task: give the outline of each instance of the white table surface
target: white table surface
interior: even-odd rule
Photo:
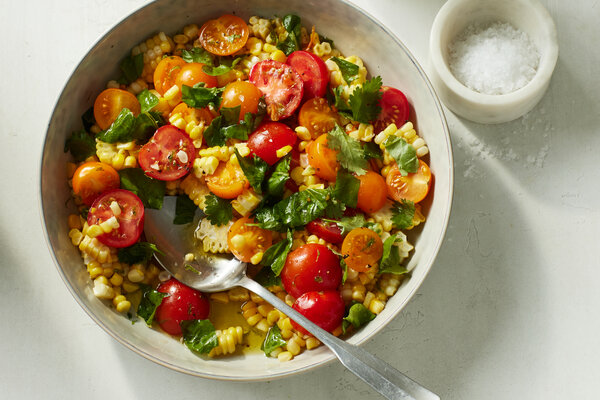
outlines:
[[[558,24],[560,56],[548,93],[531,113],[512,123],[488,126],[467,122],[447,111],[455,158],[455,199],[449,229],[437,261],[421,289],[404,311],[364,347],[447,399],[600,399],[600,262],[597,253],[600,236],[600,174],[598,150],[600,146],[600,46],[600,3],[589,0],[542,0]],[[102,330],[80,308],[59,277],[43,237],[38,208],[39,156],[47,122],[60,90],[81,57],[103,32],[143,4],[144,0],[110,1],[18,1],[0,0],[0,28],[3,59],[0,65],[0,145],[3,194],[0,209],[0,399],[151,399],[155,398],[296,399],[376,399],[380,398],[336,363],[302,375],[264,383],[233,383],[212,381],[180,374],[150,362],[123,347]],[[444,0],[354,0],[393,30],[407,45],[422,64],[426,66],[429,28]]]

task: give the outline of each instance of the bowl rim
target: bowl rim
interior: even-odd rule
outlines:
[[[70,81],[83,62],[96,47],[124,22],[143,10],[154,5],[154,1],[136,8],[109,28],[90,46],[77,64],[71,71],[63,85],[48,120],[39,158],[39,178],[38,203],[40,219],[43,229],[43,234],[55,267],[68,290],[79,305],[90,318],[116,341],[143,358],[178,372],[197,377],[225,381],[250,382],[264,381],[281,378],[309,371],[329,363],[336,359],[335,355],[327,348],[328,353],[322,360],[296,369],[252,377],[217,375],[187,368],[172,364],[136,346],[120,336],[95,315],[77,294],[75,290],[70,284],[59,262],[52,246],[44,212],[44,202],[42,194],[44,158],[44,153],[48,140],[48,133],[58,106]],[[441,201],[445,205],[441,216],[443,223],[439,234],[433,244],[433,249],[430,253],[428,259],[420,260],[420,264],[426,264],[427,268],[423,273],[421,283],[408,293],[405,300],[396,311],[392,313],[373,329],[371,335],[355,341],[355,345],[359,346],[372,339],[394,318],[402,311],[414,296],[429,273],[441,248],[449,223],[453,203],[454,181],[454,169],[452,145],[451,137],[442,104],[429,78],[414,56],[399,38],[386,26],[362,8],[346,0],[336,0],[357,11],[385,32],[405,53],[418,72],[427,88],[438,113],[437,117],[441,123],[446,147],[448,151],[448,167],[447,176],[448,188],[447,197]]]
[[[469,88],[458,80],[451,71],[443,56],[444,52],[441,45],[443,28],[452,22],[453,15],[471,7],[477,2],[473,0],[449,0],[440,9],[433,22],[430,35],[430,59],[432,65],[447,88],[462,100],[491,108],[505,106],[519,102],[523,99],[535,97],[539,92],[544,90],[553,73],[558,57],[558,42],[556,24],[546,8],[537,0],[513,0],[527,6],[531,11],[539,17],[542,22],[541,30],[545,31],[545,56],[540,58],[538,69],[531,81],[521,88],[509,93],[497,95],[481,93]]]

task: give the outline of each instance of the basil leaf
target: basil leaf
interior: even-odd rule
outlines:
[[[120,248],[117,254],[119,262],[130,264],[140,263],[145,262],[151,259],[155,252],[162,253],[157,247],[156,245],[148,242],[137,242],[131,246],[124,248]]]
[[[328,206],[329,190],[323,189],[308,189],[303,191],[295,193],[277,203],[271,208],[261,208],[255,215],[255,219],[263,229],[280,230],[285,227],[294,228],[303,226],[313,220],[322,216]]]
[[[129,56],[122,60],[119,67],[123,75],[117,81],[122,84],[128,85],[138,79],[141,75],[143,71],[144,64],[143,57],[143,52],[134,56]]]
[[[139,144],[144,144],[153,136],[156,131],[160,126],[164,125],[164,121],[160,113],[153,111],[149,111],[144,113],[139,114],[135,119],[134,125],[131,134],[131,140],[135,140]]]
[[[147,89],[145,89],[136,96],[140,104],[141,108],[141,113],[145,113],[153,109],[159,103],[159,99]]]
[[[182,95],[182,101],[189,106],[195,108],[203,108],[212,105],[216,110],[220,107],[221,95],[224,89],[222,88],[208,88],[204,87],[204,83],[199,83],[191,87],[184,84],[181,89]]]
[[[392,217],[393,226],[399,229],[404,229],[408,228],[412,226],[415,212],[415,206],[413,202],[408,200],[403,200],[400,202],[394,202],[392,209],[393,216]]]
[[[92,107],[88,108],[81,117],[84,129],[88,132],[92,126],[96,124],[95,118],[93,110],[93,105]]]
[[[293,51],[300,50],[300,46],[299,42],[301,34],[301,19],[297,15],[289,14],[284,16],[282,23],[288,34],[285,40],[277,43],[277,48],[283,51],[287,55],[291,54]]]
[[[379,116],[381,109],[379,102],[382,96],[380,91],[382,84],[381,77],[377,76],[372,79],[367,81],[361,86],[356,87],[349,98],[349,105],[352,112],[352,119],[359,122],[365,123],[369,123],[374,120]]]
[[[166,293],[157,292],[159,291],[152,289],[149,285],[141,284],[140,287],[142,295],[141,300],[138,306],[137,311],[137,315],[144,319],[147,325],[151,327],[154,318],[157,307],[161,304],[163,298],[164,298],[170,295]]]
[[[337,158],[340,162],[341,166],[358,175],[362,175],[366,173],[366,169],[368,165],[363,149],[359,141],[348,135],[336,124],[335,128],[327,134],[327,147],[337,152]]]
[[[291,156],[292,155],[288,154],[279,161],[275,166],[274,170],[271,175],[267,180],[266,189],[267,194],[274,197],[281,197],[284,192],[286,182],[288,181],[290,177],[289,172],[291,160]]]
[[[211,76],[218,76],[223,75],[231,71],[242,59],[241,57],[238,57],[233,60],[229,58],[221,58],[221,63],[217,66],[204,65],[202,68],[204,73]]]
[[[65,141],[64,152],[70,151],[71,155],[73,156],[74,160],[78,162],[83,161],[90,156],[96,154],[96,143],[93,137],[84,130],[73,132],[71,136]]]
[[[268,267],[272,270],[275,276],[279,276],[285,264],[286,258],[292,247],[293,242],[293,238],[291,230],[288,230],[286,238],[269,247],[264,253],[263,257],[261,261],[261,265]]]
[[[215,329],[212,323],[208,320],[185,320],[180,323],[182,330],[183,341],[190,350],[203,354],[207,354],[214,348],[218,346],[218,337]]]
[[[136,119],[133,113],[128,108],[123,108],[115,120],[107,130],[101,132],[96,135],[97,139],[107,143],[124,142],[128,142],[132,140],[132,134]]]
[[[358,78],[359,66],[353,63],[337,57],[330,58],[337,64],[339,68],[343,78],[346,83],[349,84]]]
[[[260,158],[255,155],[254,154],[252,158],[248,157],[242,157],[237,149],[234,146],[234,150],[240,166],[250,184],[258,194],[261,194],[262,192],[261,186],[266,174],[268,168],[268,164]]]
[[[209,147],[218,146],[223,146],[226,142],[226,138],[222,132],[221,134],[221,125],[223,117],[220,115],[212,120],[209,126],[204,130],[203,136],[206,142]]]
[[[165,192],[165,182],[151,178],[144,174],[143,170],[139,168],[127,168],[122,170],[118,171],[121,183],[121,188],[128,190],[136,194],[142,201],[145,208],[161,209]]]
[[[364,154],[366,159],[376,159],[383,160],[383,155],[381,149],[376,143],[372,142],[367,142],[363,144],[363,146]]]
[[[189,196],[185,195],[179,195],[176,200],[176,204],[175,215],[173,222],[173,224],[177,225],[181,225],[186,224],[193,222],[196,210],[198,209],[197,205],[191,200]]]
[[[221,133],[227,138],[239,139],[244,141],[249,139],[248,138],[252,128],[252,121],[253,117],[251,113],[246,113],[244,119],[238,123],[232,125],[226,126],[221,128]]]
[[[399,248],[393,244],[398,242],[402,242],[402,239],[396,234],[389,237],[384,241],[383,246],[383,250],[382,257],[379,262],[379,274],[385,273],[400,274],[404,274],[408,272],[406,268],[400,264],[400,259]]]
[[[261,268],[259,272],[255,275],[253,279],[260,284],[265,287],[277,286],[281,286],[282,284],[280,277],[275,275],[271,268]]]
[[[261,346],[261,350],[263,350],[266,356],[270,356],[271,353],[276,349],[286,344],[286,340],[282,337],[280,328],[276,325],[273,325],[269,330],[266,336],[264,341]]]
[[[356,329],[364,325],[374,319],[377,316],[369,310],[361,303],[354,303],[350,308],[346,317],[344,317],[342,325],[342,331],[345,335],[347,328],[351,325]]]
[[[185,62],[189,63],[193,62],[200,63],[211,66],[214,65],[214,56],[208,51],[201,47],[194,47],[190,50],[182,50],[182,57]]]
[[[413,173],[417,172],[418,166],[419,164],[415,148],[403,139],[395,136],[389,136],[384,143],[384,145],[391,157],[395,160],[402,175],[405,176],[409,173]]]
[[[217,226],[224,225],[231,221],[233,217],[233,210],[232,206],[230,202],[215,195],[211,193],[205,197],[205,208],[204,212],[206,217],[212,224]]]
[[[352,175],[340,169],[337,174],[335,185],[333,191],[333,196],[337,199],[342,202],[349,207],[354,208],[357,206],[358,197],[358,193],[360,185],[360,180]]]

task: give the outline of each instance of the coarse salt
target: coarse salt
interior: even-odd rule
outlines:
[[[526,33],[507,23],[495,22],[487,25],[469,25],[449,46],[449,65],[452,72],[459,81],[471,89],[484,94],[499,95],[510,93],[523,87],[532,80],[536,73],[540,59],[539,52]]]

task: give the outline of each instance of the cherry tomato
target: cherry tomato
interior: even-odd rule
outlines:
[[[203,47],[208,51],[214,54],[222,56],[230,55],[237,52],[245,46],[249,36],[249,28],[242,18],[232,15],[227,14],[215,19],[207,21],[201,28],[199,39]]]
[[[236,81],[228,84],[225,87],[222,97],[221,107],[230,108],[240,106],[240,111],[239,120],[243,120],[245,114],[249,112],[255,114],[257,113],[260,99],[262,95],[260,90],[256,86],[249,82],[245,81]]]
[[[378,173],[371,171],[367,171],[365,174],[356,176],[360,182],[358,193],[357,207],[365,213],[374,213],[383,207],[386,202],[388,192],[385,179]]]
[[[162,299],[161,304],[157,307],[154,319],[165,332],[172,335],[182,335],[182,330],[180,325],[182,321],[191,320],[200,320],[207,319],[210,311],[210,303],[204,294],[187,286],[173,278],[167,281],[162,283],[158,286],[157,291],[169,295]]]
[[[316,170],[315,175],[321,178],[331,182],[335,181],[339,167],[339,163],[337,160],[337,152],[327,147],[327,135],[323,134],[307,146],[306,151],[308,155],[308,163]]]
[[[191,87],[198,83],[204,83],[206,88],[217,87],[217,78],[213,76],[209,75],[204,72],[202,68],[205,64],[193,62],[182,65],[176,77],[175,81],[177,86],[181,89],[183,85],[189,86]]]
[[[333,244],[340,244],[343,240],[342,231],[336,223],[332,222],[325,222],[319,218],[308,223],[306,226],[307,231],[311,234],[313,234],[326,241]]]
[[[154,82],[155,90],[162,95],[176,84],[176,80],[182,68],[186,63],[181,57],[175,56],[169,56],[162,59],[158,64],[154,72],[153,80]]]
[[[419,165],[416,173],[408,173],[406,176],[402,176],[398,167],[394,165],[389,172],[386,178],[387,188],[389,197],[397,201],[408,200],[417,203],[424,199],[427,195],[431,185],[432,175],[430,169],[426,163],[419,159]]]
[[[305,293],[297,299],[292,307],[320,327],[329,332],[335,330],[342,322],[345,312],[345,306],[340,294],[338,291],[332,291],[318,292],[314,291]],[[292,324],[295,329],[304,334],[309,334],[305,329],[292,320]]]
[[[294,147],[297,139],[296,133],[285,124],[277,122],[268,122],[261,125],[249,136],[247,144],[252,153],[255,154],[270,165],[272,165],[280,159],[275,152],[280,149],[288,145]]]
[[[187,104],[181,102],[170,112],[170,116],[174,115],[179,113],[185,121],[189,123],[191,120],[197,124],[204,122],[204,126],[208,126],[214,118],[208,107],[205,107],[200,109],[187,106]]]
[[[149,177],[165,181],[170,181],[178,179],[184,176],[192,169],[193,161],[195,157],[195,149],[192,141],[186,133],[173,125],[166,125],[159,128],[149,142],[144,145],[140,150],[138,157],[139,165]]]
[[[360,272],[366,272],[381,259],[383,252],[383,244],[379,235],[370,229],[366,228],[356,228],[348,233],[342,244],[342,255],[348,267]]]
[[[120,178],[118,172],[110,165],[99,162],[87,162],[78,167],[73,176],[72,183],[73,192],[81,198],[84,204],[91,206],[94,201],[102,192],[120,187]]]
[[[375,132],[379,132],[385,129],[389,124],[394,123],[399,128],[408,121],[410,110],[410,106],[408,101],[404,94],[399,90],[391,87],[383,86],[381,89],[382,97],[379,103],[381,110],[379,117],[374,123]]]
[[[267,112],[272,121],[276,121],[286,118],[293,114],[300,104],[303,94],[303,81],[299,74],[290,66],[274,60],[265,60],[255,64],[252,68],[249,75],[249,81],[259,88],[264,95],[267,106]]]
[[[306,51],[299,50],[291,53],[288,57],[286,63],[292,67],[302,78],[304,85],[304,95],[307,100],[315,97],[321,97],[325,95],[327,89],[327,85],[329,81],[329,71],[326,65],[320,57],[313,53]]]
[[[313,139],[334,129],[336,124],[340,125],[340,119],[339,114],[332,110],[325,98],[314,98],[305,102],[300,109],[298,117],[299,124],[307,128],[309,131]]]
[[[88,225],[97,225],[115,216],[119,224],[119,228],[115,229],[108,233],[104,233],[95,237],[102,243],[108,246],[119,248],[128,247],[134,244],[142,234],[144,222],[144,207],[142,202],[137,195],[127,190],[121,189],[113,189],[102,194],[95,200],[89,210],[87,220]],[[110,206],[112,202],[116,202],[121,210],[120,215],[116,216]]]
[[[246,262],[250,262],[252,257],[258,252],[263,252],[272,245],[272,238],[271,231],[263,229],[255,225],[255,219],[244,217],[237,220],[229,229],[227,237],[227,241],[230,251],[241,261]]]
[[[239,164],[228,161],[227,163],[220,163],[214,173],[205,177],[205,180],[210,191],[219,197],[226,199],[233,199],[242,193],[250,185]]]
[[[339,259],[327,246],[320,244],[313,243],[303,245],[288,254],[285,264],[281,272],[281,279],[286,292],[296,298],[307,292],[315,291],[334,290],[338,288],[341,283],[343,273],[341,268]]]
[[[136,96],[129,92],[121,89],[114,88],[110,88],[101,92],[95,100],[93,109],[96,122],[101,129],[104,130],[108,129],[116,119],[123,108],[127,108],[136,116],[140,113],[141,108]]]

